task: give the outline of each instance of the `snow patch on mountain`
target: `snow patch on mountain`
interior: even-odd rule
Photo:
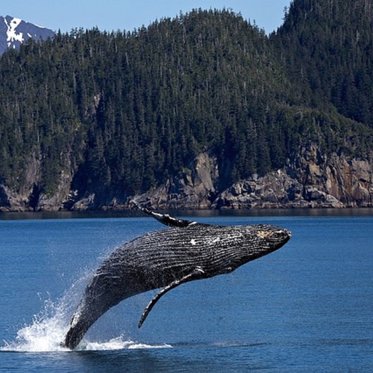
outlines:
[[[19,25],[22,21],[22,20],[18,18],[14,18],[10,20],[10,22],[9,23],[5,17],[4,21],[7,27],[7,32],[6,30],[7,38],[7,43],[9,48],[11,46],[13,42],[17,41],[21,43],[25,42],[24,41],[23,34],[22,32],[18,33],[17,32],[16,30]],[[15,48],[15,45],[13,45],[13,48]]]
[[[5,17],[0,16],[0,55],[9,49],[18,49],[20,46],[22,44],[31,38],[35,40],[45,40],[49,38],[53,38],[55,34],[52,30],[27,22],[19,18],[10,16],[9,15]]]

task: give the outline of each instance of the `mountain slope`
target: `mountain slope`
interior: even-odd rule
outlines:
[[[54,32],[46,28],[41,27],[14,17],[7,16],[5,17],[0,17],[0,55],[9,49],[18,49],[20,45],[26,41],[31,38],[34,40],[45,40],[54,36]]]
[[[228,11],[194,11],[186,15],[160,21],[131,33],[107,33],[96,30],[74,31],[69,35],[58,33],[53,40],[23,46],[18,53],[5,53],[0,62],[0,154],[0,205],[5,209],[62,209],[100,208],[124,206],[132,196],[142,194],[142,198],[162,207],[181,207],[318,206],[367,206],[372,204],[372,131],[370,124],[345,115],[329,97],[311,84],[311,69],[299,69],[302,53],[295,47],[293,58],[290,40],[297,40],[296,25],[268,38],[262,31],[248,23],[240,16]],[[305,58],[305,66],[319,66],[323,62]],[[340,50],[341,68],[349,62]],[[273,191],[281,189],[284,197],[279,200]],[[263,190],[264,201],[257,193]]]
[[[272,40],[278,44],[282,59],[287,67],[291,79],[295,82],[301,82],[303,86],[302,95],[306,97],[311,105],[321,106],[326,102],[331,102],[341,114],[345,116],[373,127],[373,0],[294,0],[291,5],[286,15],[284,23]]]

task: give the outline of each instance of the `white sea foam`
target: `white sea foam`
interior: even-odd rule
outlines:
[[[62,299],[55,303],[50,300],[45,301],[43,310],[39,314],[34,316],[32,323],[18,330],[17,335],[14,341],[4,341],[4,345],[0,347],[0,351],[29,352],[43,352],[72,351],[62,345],[65,336],[69,328],[70,320],[76,305],[72,303],[72,298],[80,298],[81,292],[76,288],[80,288],[85,279],[83,276],[79,281],[72,286]],[[84,351],[101,350],[140,349],[163,348],[169,348],[173,346],[166,344],[153,345],[135,342],[123,335],[106,341],[91,341],[87,339],[83,339],[76,350]]]
[[[152,349],[167,348],[171,348],[172,346],[168,344],[153,345],[141,343],[136,342],[131,340],[127,340],[125,337],[121,336],[121,337],[114,338],[106,342],[90,342],[86,341],[80,344],[79,346],[81,350],[110,350],[133,349]]]
[[[63,302],[57,305],[50,301],[45,301],[45,309],[40,314],[35,316],[31,324],[25,326],[18,331],[15,340],[11,342],[5,341],[5,346],[1,347],[1,350],[6,351],[29,352],[44,352],[69,350],[61,346],[61,343],[68,328],[68,323],[66,319],[66,313],[64,307]]]

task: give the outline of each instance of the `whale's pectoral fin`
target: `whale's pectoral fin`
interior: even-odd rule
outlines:
[[[184,276],[180,279],[174,281],[162,289],[161,290],[158,294],[156,294],[145,308],[143,313],[138,324],[139,329],[140,328],[146,319],[148,315],[158,300],[165,294],[169,291],[183,283],[203,277],[205,273],[202,268],[198,267],[190,274]]]
[[[196,222],[187,220],[179,219],[178,219],[167,214],[162,214],[154,212],[146,208],[139,205],[136,201],[132,200],[131,202],[140,210],[145,213],[153,217],[159,221],[163,224],[170,226],[177,227],[185,227],[196,224]]]

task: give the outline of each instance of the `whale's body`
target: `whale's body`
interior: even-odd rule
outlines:
[[[149,304],[145,310],[140,321],[140,327],[154,305],[161,296],[176,286],[189,281],[211,277],[230,272],[247,262],[253,260],[276,250],[286,243],[290,237],[290,233],[284,229],[268,225],[234,226],[219,226],[203,224],[175,219],[167,215],[156,214],[146,209],[140,208],[171,227],[163,230],[146,234],[127,243],[115,250],[102,264],[98,269],[86,289],[82,300],[72,319],[64,344],[72,349],[77,346],[91,325],[105,312],[123,300],[140,293],[159,288],[163,288]]]

